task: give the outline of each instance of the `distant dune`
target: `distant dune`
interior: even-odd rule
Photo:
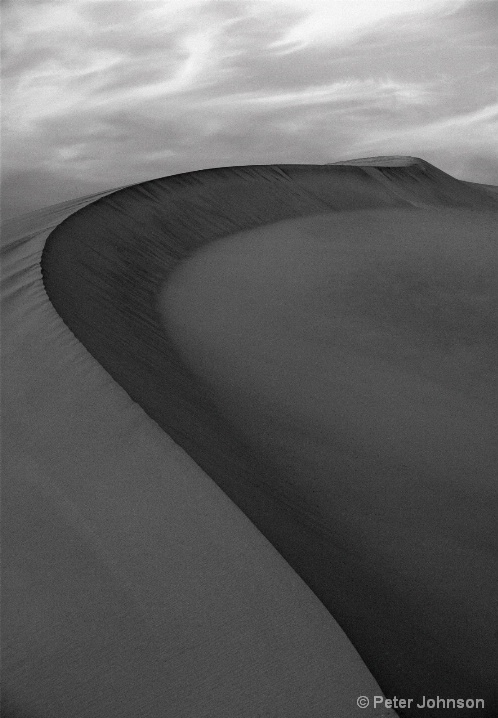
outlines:
[[[286,165],[221,168],[168,177],[56,206],[8,223],[3,237],[5,535],[4,672],[10,715],[75,716],[388,716],[382,696],[412,699],[412,705],[397,704],[399,716],[439,716],[441,709],[415,707],[426,698],[484,699],[486,708],[448,708],[448,716],[492,716],[496,710],[498,541],[496,537],[497,303],[496,191],[488,186],[456,180],[423,160],[410,157],[380,157],[323,165]],[[370,698],[369,709],[357,708],[358,695]]]

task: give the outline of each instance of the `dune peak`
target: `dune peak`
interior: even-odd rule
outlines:
[[[416,165],[423,166],[427,166],[429,163],[422,159],[417,157],[400,155],[391,155],[387,156],[378,156],[339,161],[337,162],[327,163],[333,165],[360,165],[394,167],[404,167]]]

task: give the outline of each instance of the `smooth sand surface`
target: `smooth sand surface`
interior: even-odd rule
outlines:
[[[498,435],[498,263],[496,214],[443,208],[373,210],[312,216],[269,225],[215,242],[180,266],[164,288],[163,305],[166,325],[186,360],[211,391],[220,410],[265,463],[277,468],[272,476],[260,476],[269,495],[278,490],[291,518],[285,530],[258,514],[253,519],[338,620],[388,695],[414,696],[420,705],[424,696],[484,696],[490,706],[497,677]],[[426,714],[415,707],[411,715]]]
[[[443,229],[468,215],[478,229],[493,222],[498,203],[491,188],[459,181],[414,158],[373,159],[357,164],[222,168],[151,181],[103,197],[60,224],[45,243],[47,231],[10,243],[5,252],[4,409],[11,428],[4,437],[9,510],[4,551],[11,574],[3,671],[13,715],[330,716],[382,715],[379,709],[357,709],[356,696],[382,693],[333,618],[337,618],[386,693],[406,698],[458,688],[458,698],[486,697],[486,709],[468,715],[492,715],[494,680],[490,635],[497,625],[489,604],[495,599],[496,545],[486,524],[473,522],[479,504],[488,518],[495,491],[489,479],[493,409],[487,390],[493,351],[477,362],[473,349],[450,361],[458,396],[444,379],[447,353],[434,362],[417,341],[428,334],[437,345],[438,330],[414,310],[410,330],[400,329],[406,351],[401,355],[389,329],[404,317],[388,316],[372,351],[370,340],[379,330],[377,308],[385,312],[392,286],[370,303],[352,306],[350,299],[372,293],[372,271],[360,271],[338,291],[326,281],[338,254],[323,253],[323,221],[350,224],[352,241],[365,216],[396,225],[408,213],[446,212]],[[434,439],[417,465],[419,438],[406,414],[405,402],[418,432],[446,423],[469,447],[456,480],[435,458],[442,438]],[[300,225],[291,224],[292,252],[271,224],[308,217],[314,256],[308,259]],[[331,297],[346,318],[354,309],[354,333],[346,326],[338,347],[328,324]],[[257,241],[266,246],[277,240],[275,273],[262,273]],[[241,273],[232,285],[221,270],[242,255]],[[437,507],[425,517],[429,485],[435,478]],[[409,461],[403,480],[414,514],[397,484],[397,470]],[[349,244],[343,243],[343,277],[351,275]],[[478,461],[473,495],[468,489],[470,460]],[[456,581],[454,553],[462,552],[463,581]],[[396,517],[377,498],[376,483]],[[450,513],[440,511],[445,496],[451,500]],[[331,444],[331,430],[340,442],[339,455]],[[420,540],[418,521],[431,531]],[[467,433],[472,415],[480,430]],[[455,318],[452,337],[464,330]],[[461,420],[450,418],[457,404]],[[455,539],[460,520],[463,539]]]
[[[382,697],[382,691],[352,645],[325,607],[251,522],[173,439],[128,395],[80,342],[49,301],[42,279],[41,256],[51,230],[96,197],[66,203],[8,222],[2,233],[2,713],[5,718],[155,718],[352,716],[395,716],[390,710],[358,709],[357,696]],[[144,232],[140,203],[154,213],[163,206],[140,188],[138,207],[126,202],[117,213],[111,199],[111,223],[98,226],[104,234],[70,278],[45,259],[45,283],[62,287],[83,313],[88,332],[103,332],[117,352],[119,363],[136,380],[139,391],[147,389],[147,373],[133,361],[130,351],[139,348],[141,359],[154,368],[155,357],[141,335],[120,334],[120,326],[106,323],[112,291],[98,253],[116,249],[116,238],[128,238],[141,256],[154,256],[155,247]],[[115,307],[126,320],[149,323],[143,297],[151,298],[140,265],[133,261],[131,285],[110,272],[127,298],[124,307]],[[158,399],[173,408],[182,433],[202,431],[202,422],[192,426],[184,386],[166,381]],[[81,278],[87,279],[101,306],[87,306]],[[190,217],[177,218],[176,231],[181,239]],[[52,259],[68,259],[50,239]],[[97,204],[87,207],[94,219],[103,207]],[[153,329],[153,345],[160,351],[162,339]],[[179,178],[169,178],[161,184],[175,189]],[[71,242],[61,244],[72,252]]]

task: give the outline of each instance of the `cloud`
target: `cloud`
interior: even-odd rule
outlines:
[[[325,162],[368,154],[418,154],[450,171],[485,182],[498,182],[498,161],[494,148],[496,85],[493,69],[497,41],[493,16],[496,6],[491,0],[376,0],[305,0],[72,0],[48,1],[21,0],[7,4],[4,13],[4,80],[3,165],[9,179],[31,171],[50,173],[52,187],[71,179],[89,186],[115,186],[153,177],[210,166],[275,162]]]
[[[435,15],[455,12],[465,4],[466,0],[374,0],[356,0],[349,2],[342,0],[308,0],[307,5],[308,11],[303,19],[294,25],[272,46],[280,48],[285,52],[292,52],[311,44],[341,45],[354,39],[378,24],[384,22],[387,18],[391,21],[405,15],[428,13]],[[290,0],[290,4],[301,9],[304,5],[303,0]],[[289,0],[283,0],[287,5]]]
[[[287,107],[296,108],[303,105],[326,105],[341,104],[358,101],[372,103],[385,101],[387,97],[394,98],[399,102],[411,105],[424,101],[427,91],[424,85],[414,83],[410,84],[397,82],[393,80],[380,78],[368,80],[344,80],[327,85],[307,86],[300,90],[267,92],[255,91],[238,92],[201,101],[203,107],[215,107],[220,106],[231,107],[235,112],[239,112],[241,108],[253,109],[258,108],[263,111],[278,107]]]

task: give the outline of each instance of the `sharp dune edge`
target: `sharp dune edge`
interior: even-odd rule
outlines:
[[[309,540],[309,526],[279,480],[279,469],[252,447],[221,408],[212,387],[195,373],[167,330],[159,301],[163,287],[175,269],[211,242],[274,223],[323,214],[410,210],[472,213],[478,225],[491,226],[498,204],[493,188],[456,180],[418,158],[381,157],[324,165],[286,165],[221,168],[168,177],[62,204],[6,223],[2,237],[3,387],[3,715],[35,718],[154,716],[189,717],[214,716],[395,716],[393,711],[372,706],[374,696],[396,693],[396,671],[384,668],[379,649],[355,635],[355,649],[323,603],[319,580],[310,591],[300,560],[300,542]],[[466,697],[480,697],[475,656],[463,661]],[[493,715],[491,673],[483,669],[481,682],[487,711],[454,712],[458,715]],[[496,554],[485,547],[482,571],[486,602],[496,569]],[[497,499],[485,476],[479,488],[486,502]],[[400,695],[410,696],[410,677],[399,675]],[[370,697],[370,708],[360,710],[355,703],[360,695]],[[438,688],[437,674],[425,695]],[[347,569],[336,567],[346,585]]]

